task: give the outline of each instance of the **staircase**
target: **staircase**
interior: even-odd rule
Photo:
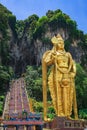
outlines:
[[[6,100],[5,99],[5,104],[3,112],[3,114],[2,118],[5,120],[9,120],[13,121],[11,120],[16,120],[16,122],[18,121],[22,121],[22,119],[23,114],[22,114],[24,111],[28,113],[30,112],[29,102],[27,92],[25,87],[25,83],[23,78],[19,78],[21,79],[13,80],[10,84],[10,89],[7,93]],[[19,125],[18,128],[18,130],[34,130],[36,129],[31,129],[31,127],[27,127],[24,125]],[[9,126],[5,129],[8,130],[15,130],[17,129],[16,127],[18,126]],[[23,118],[25,118],[25,114],[24,116]]]

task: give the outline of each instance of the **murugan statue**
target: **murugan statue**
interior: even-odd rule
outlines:
[[[43,56],[42,60],[42,64],[43,86],[43,95],[44,113],[44,120],[47,120],[47,86],[48,84],[52,100],[56,115],[60,117],[65,117],[70,118],[72,113],[72,107],[74,111],[75,119],[77,119],[78,118],[77,109],[76,95],[74,79],[76,74],[76,68],[75,63],[70,53],[65,51],[64,46],[64,41],[62,37],[58,34],[59,35],[55,35],[51,40],[53,46],[52,50],[46,51]],[[47,67],[49,66],[52,65],[51,71],[49,75],[48,77],[47,75]]]

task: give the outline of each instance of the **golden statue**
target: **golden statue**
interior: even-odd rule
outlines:
[[[77,109],[76,96],[75,87],[74,78],[76,74],[76,68],[75,63],[70,53],[65,51],[64,46],[64,41],[60,35],[58,34],[59,35],[55,35],[51,40],[52,44],[53,42],[53,46],[52,50],[46,51],[43,56],[42,61],[42,65],[43,83],[43,94],[44,112],[44,120],[47,120],[47,84],[48,84],[52,100],[55,111],[57,116],[70,118],[72,113],[72,107],[74,108],[74,112],[75,118],[76,119],[78,118]],[[47,79],[47,66],[50,66],[48,65],[52,65],[52,68],[49,76]]]

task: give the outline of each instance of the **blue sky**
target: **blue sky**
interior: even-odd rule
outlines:
[[[78,26],[78,29],[82,30],[85,33],[87,33],[87,20],[86,22],[87,18],[87,0],[0,0],[1,5],[2,4],[14,14],[18,20],[23,20],[27,18],[29,16],[33,14],[37,14],[40,17],[46,15],[46,12],[49,10],[55,10],[60,9],[65,13],[71,17],[71,19],[76,21]]]

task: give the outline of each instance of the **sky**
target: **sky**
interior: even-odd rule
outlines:
[[[3,5],[9,10],[16,16],[17,20],[22,20],[27,19],[30,15],[35,14],[39,16],[40,17],[45,16],[47,11],[49,10],[53,10],[54,11],[58,9],[62,10],[62,12],[67,14],[68,15],[69,15],[72,20],[76,21],[77,25],[77,27],[78,29],[83,31],[85,35],[86,33],[87,35],[87,20],[86,22],[87,18],[87,0],[0,0],[0,3]]]

